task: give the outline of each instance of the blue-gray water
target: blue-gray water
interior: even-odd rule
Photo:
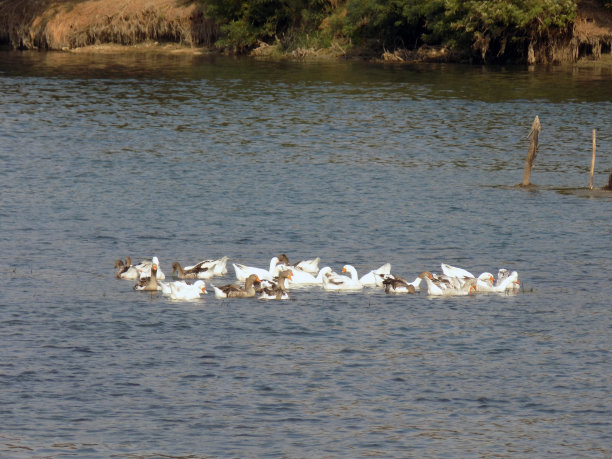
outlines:
[[[0,343],[0,455],[4,457],[584,457],[609,457],[612,453],[611,398],[612,197],[586,193],[591,154],[591,130],[597,129],[599,139],[595,184],[602,187],[612,166],[612,74],[604,69],[538,69],[449,66],[392,67],[354,63],[275,63],[189,56],[25,54],[0,54]],[[390,261],[393,272],[411,279],[425,269],[438,272],[442,261],[479,273],[505,267],[519,272],[522,289],[518,294],[433,299],[424,294],[394,297],[374,288],[352,294],[331,294],[318,288],[292,292],[292,301],[218,300],[211,294],[197,302],[181,302],[132,290],[133,282],[114,279],[114,259],[158,256],[167,275],[174,260],[185,264],[228,255],[230,272],[214,284],[233,281],[232,261],[264,267],[282,251],[295,261],[318,256],[336,270],[351,262],[361,274]],[[521,181],[530,125],[537,114],[542,124],[541,145],[532,176],[535,191],[512,187]]]

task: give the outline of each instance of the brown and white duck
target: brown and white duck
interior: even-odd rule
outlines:
[[[283,253],[278,256],[279,264],[283,264],[311,274],[314,276],[318,275],[319,269],[318,265],[320,261],[320,257],[313,259],[303,260],[298,262],[291,265],[288,258],[286,254]]]
[[[154,291],[161,290],[161,288],[158,284],[157,279],[157,275],[158,269],[156,263],[153,263],[150,268],[150,277],[141,277],[138,283],[133,286],[134,290],[150,291]]]
[[[256,293],[254,283],[260,281],[259,277],[255,274],[251,274],[245,279],[244,287],[236,284],[230,284],[219,287],[213,286],[215,293],[215,298],[243,298],[254,297]]]
[[[264,300],[282,300],[289,299],[289,296],[287,292],[287,288],[285,284],[286,280],[291,280],[293,276],[293,272],[289,269],[279,272],[278,281],[270,286],[262,288],[260,296],[257,298]]]

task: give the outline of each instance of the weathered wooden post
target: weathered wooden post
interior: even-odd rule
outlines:
[[[592,159],[591,163],[590,174],[589,189],[592,190],[593,188],[593,182],[594,170],[596,154],[596,131],[597,130],[593,129],[592,134]]]
[[[524,172],[523,179],[521,186],[525,186],[525,187],[530,185],[530,179],[531,171],[534,162],[537,155],[539,142],[539,134],[541,130],[541,127],[538,116],[536,116],[533,122],[530,134],[526,138],[532,137],[531,138],[529,149],[527,155]]]

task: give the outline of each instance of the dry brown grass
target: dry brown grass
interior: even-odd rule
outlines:
[[[190,46],[209,45],[213,43],[218,33],[217,27],[210,21],[206,19],[200,6],[194,2],[175,0],[82,0],[61,1],[41,0],[22,0],[12,1],[2,0],[0,4],[0,41],[8,42],[14,48],[31,49],[35,48],[68,49],[105,43],[132,45],[149,41],[157,41],[179,43]]]

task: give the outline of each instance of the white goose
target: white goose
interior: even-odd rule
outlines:
[[[480,282],[477,287],[479,292],[484,292],[503,293],[507,291],[516,289],[520,286],[520,282],[518,280],[518,271],[513,271],[503,278],[501,282],[496,282],[494,286],[491,280],[493,276],[489,274],[491,278],[488,283],[483,283],[481,286]]]
[[[318,265],[320,261],[320,257],[313,259],[304,260],[299,262],[295,263],[291,266],[288,258],[284,253],[278,256],[279,262],[285,265],[289,266],[316,276],[319,271]]]
[[[161,269],[159,261],[157,257],[153,257],[152,260],[145,260],[134,266],[137,270],[139,274],[139,278],[146,278],[151,276],[151,266],[156,264],[157,270],[157,280],[165,280],[165,275]]]
[[[217,276],[222,276],[227,274],[227,270],[226,265],[229,257],[225,256],[221,258],[214,260],[205,260],[197,264],[192,266],[188,266],[184,267],[184,271],[199,270],[201,271],[206,270],[210,277]]]
[[[260,279],[271,280],[275,277],[276,273],[275,268],[279,261],[277,257],[273,257],[270,261],[270,265],[268,270],[263,269],[255,267],[251,267],[241,264],[233,264],[236,275],[237,281],[244,281],[252,274],[256,274]]]
[[[426,276],[425,278],[428,288],[428,294],[431,296],[454,296],[467,295],[476,292],[476,278],[470,278],[461,285],[460,286],[458,278],[441,277],[435,278],[430,278]]]
[[[391,271],[391,263],[386,263],[377,269],[373,270],[362,276],[359,280],[361,284],[365,287],[382,287],[383,275],[389,275]]]
[[[200,295],[207,293],[204,280],[198,280],[192,284],[182,281],[177,281],[166,283],[158,280],[158,283],[163,294],[168,296],[172,299],[181,300],[187,300],[200,298]]]
[[[356,270],[352,265],[344,265],[342,272],[348,272],[351,276],[342,275],[334,273],[330,273],[321,277],[324,290],[335,291],[360,290],[364,287],[359,280]]]

